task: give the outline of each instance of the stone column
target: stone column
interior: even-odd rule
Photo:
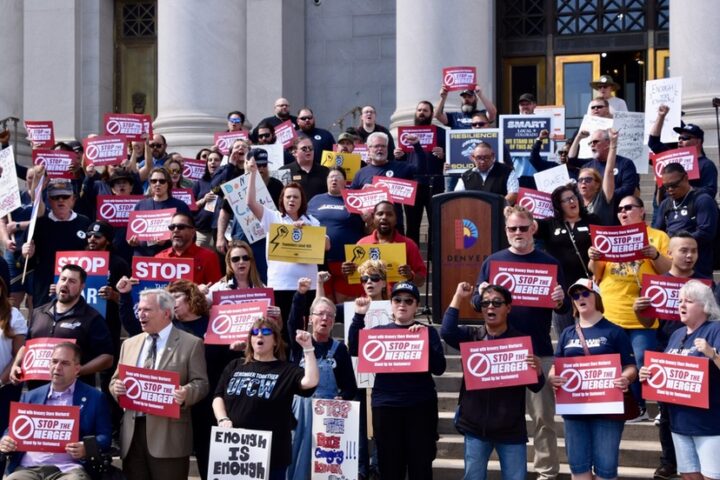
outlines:
[[[476,66],[478,74],[478,83],[487,97],[494,99],[495,59],[495,13],[493,0],[456,0],[450,3],[433,0],[397,0],[397,48],[396,91],[397,103],[395,112],[392,117],[392,126],[412,124],[415,108],[419,100],[428,100],[435,104],[439,101],[439,92],[442,81],[442,68],[452,66]],[[449,92],[445,111],[458,110],[460,102],[459,92]]]
[[[178,151],[192,158],[200,148],[212,144],[214,132],[226,130],[226,115],[229,111],[237,109],[245,112],[246,78],[246,5],[245,1],[225,0],[207,0],[200,4],[193,2],[164,0],[158,2],[158,115],[154,124],[155,131],[166,136],[169,151]]]
[[[0,63],[3,67],[3,73],[0,77],[0,119],[15,117],[20,119],[18,126],[18,148],[24,143],[25,133],[22,123],[23,115],[22,105],[23,91],[22,81],[23,77],[23,4],[18,0],[1,0],[0,5],[0,45],[6,46],[0,49]],[[7,127],[11,133],[10,145],[15,145],[14,126],[13,122],[8,122]],[[20,153],[16,150],[15,155],[19,157]]]
[[[682,77],[683,87],[683,109],[685,113],[683,120],[687,123],[695,123],[705,130],[704,146],[707,156],[718,161],[718,143],[715,110],[712,106],[712,97],[720,97],[720,52],[717,47],[720,43],[720,10],[715,0],[697,0],[692,3],[692,8],[688,8],[687,2],[676,0],[670,0],[670,77]],[[689,32],[702,32],[702,34],[693,34]]]

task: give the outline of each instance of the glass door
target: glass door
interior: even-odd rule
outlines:
[[[588,85],[600,76],[600,54],[586,54],[581,55],[555,56],[555,91],[556,105],[565,105],[566,117],[566,137],[570,138],[581,123],[589,103],[592,98],[593,91]]]
[[[502,95],[501,103],[499,111],[504,112],[518,113],[517,100],[522,93],[532,93],[536,98],[540,106],[546,104],[546,62],[545,57],[523,57],[519,58],[507,58],[503,60]]]

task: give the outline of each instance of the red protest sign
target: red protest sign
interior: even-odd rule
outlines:
[[[217,291],[212,291],[212,305],[226,305],[251,302],[264,302],[269,306],[274,303],[274,290],[270,288],[248,288],[244,289]]]
[[[679,321],[679,290],[690,279],[656,275],[645,274],[642,276],[641,295],[650,299],[650,306],[641,312],[644,317],[653,317],[661,319]],[[701,282],[711,287],[713,283],[708,279],[697,279]]]
[[[55,263],[55,275],[59,275],[63,266],[69,264],[79,265],[89,276],[94,275],[108,275],[109,271],[109,257],[110,253],[107,251],[60,251],[56,252]]]
[[[128,220],[128,226],[126,240],[130,240],[134,235],[138,241],[158,242],[170,239],[172,235],[168,227],[172,223],[172,218],[177,209],[168,209],[139,211],[135,210],[130,213]]]
[[[449,67],[443,68],[443,84],[447,89],[448,91],[467,90],[465,89],[475,90],[477,84],[476,67],[459,66],[457,67]]]
[[[179,387],[180,376],[178,372],[142,368],[129,365],[120,364],[118,368],[120,381],[122,381],[126,389],[126,394],[118,397],[118,402],[121,408],[127,409],[163,417],[180,419],[180,405],[175,401],[174,393]]]
[[[194,260],[190,258],[160,258],[135,256],[132,260],[132,276],[141,281],[156,281],[169,282],[178,279],[193,280]]]
[[[460,346],[465,384],[468,390],[485,389],[521,385],[535,384],[538,380],[537,371],[529,366],[525,360],[533,355],[532,345],[530,337],[517,337],[506,339],[461,343]]]
[[[386,187],[390,193],[391,201],[398,203],[409,205],[414,205],[417,189],[418,182],[413,180],[409,180],[391,177],[381,176],[373,176],[372,181],[374,187]]]
[[[400,126],[398,129],[399,146],[404,152],[409,153],[413,151],[413,144],[410,143],[409,139],[413,136],[417,137],[422,149],[427,152],[431,152],[437,145],[437,126]]]
[[[106,113],[104,116],[104,122],[105,134],[113,136],[120,136],[128,140],[137,141],[141,141],[152,138],[152,119],[150,115],[144,114],[124,114]]]
[[[427,372],[429,363],[428,336],[427,327],[413,332],[406,329],[364,329],[359,331],[358,372],[367,373],[393,373],[416,372]]]
[[[47,338],[43,337],[27,340],[25,343],[25,351],[21,365],[21,373],[23,381],[30,380],[36,380],[47,381],[51,380],[50,370],[50,361],[54,347],[59,343],[70,342],[75,343],[76,339],[62,338]]]
[[[83,141],[84,152],[88,162],[96,166],[114,165],[118,165],[127,159],[127,143],[123,136],[95,136],[97,137],[85,138]]]
[[[368,157],[369,153],[367,145],[363,143],[355,143],[355,146],[353,152],[354,154],[358,154],[361,156],[361,160],[366,163],[368,163]]]
[[[37,452],[66,453],[65,448],[68,443],[79,442],[80,406],[64,406],[11,402],[10,407],[8,435],[16,441],[18,451],[26,452],[30,451]]]
[[[674,163],[681,163],[691,180],[700,178],[700,173],[698,161],[698,151],[696,146],[673,149],[657,154],[651,153],[651,158],[654,168],[655,178],[658,186],[662,186],[662,170],[667,164]]]
[[[39,165],[45,167],[45,174],[50,178],[60,178],[69,179],[73,178],[72,166],[77,160],[77,156],[74,152],[59,150],[52,150],[38,149],[32,151],[32,161],[34,165]]]
[[[649,376],[646,381],[642,383],[642,395],[644,399],[707,409],[709,408],[709,359],[705,357],[688,356],[655,352],[648,350],[645,353],[644,365],[648,368]]]
[[[244,129],[230,132],[216,132],[214,135],[214,144],[220,151],[224,155],[228,155],[231,149],[234,142],[239,139],[248,140],[249,136],[248,131]]]
[[[290,147],[297,136],[297,133],[291,121],[290,120],[286,120],[275,127],[276,139],[277,142],[282,144],[284,149],[286,149]]]
[[[255,302],[249,302],[232,305],[213,305],[211,309],[210,320],[205,336],[205,344],[227,345],[240,341],[247,341],[249,332],[252,325],[257,319],[265,316],[268,306],[266,301],[257,301]]]
[[[138,202],[144,198],[142,195],[99,195],[97,198],[97,217],[102,220],[106,221],[114,227],[126,227],[128,222],[129,217],[135,206]]]
[[[28,135],[28,140],[33,143],[33,148],[51,148],[55,143],[54,130],[53,121],[25,121],[24,125]]]
[[[551,297],[552,291],[556,282],[557,274],[557,265],[513,262],[490,261],[489,283],[504,286],[512,293],[513,305],[535,307],[554,308],[556,304]]]
[[[635,260],[639,260],[643,258],[642,249],[649,244],[647,233],[647,226],[643,223],[624,226],[609,226],[589,225],[592,244],[601,254],[601,260],[613,262],[625,262]]]
[[[554,215],[554,211],[551,199],[551,194],[531,189],[520,187],[518,193],[517,204],[525,208],[531,212],[536,219],[552,218]]]
[[[560,357],[555,359],[555,375],[565,378],[566,382],[556,390],[556,413],[560,415],[571,414],[612,414],[624,412],[623,393],[619,388],[615,387],[613,381],[620,377],[622,371],[619,354],[607,354],[572,357]]]
[[[206,162],[201,160],[183,158],[183,177],[190,180],[194,181],[194,182],[199,180],[205,175]]]
[[[176,188],[171,190],[171,195],[175,198],[180,200],[187,204],[191,211],[196,211],[198,208],[191,188]]]
[[[353,213],[360,214],[364,211],[371,210],[380,202],[390,200],[390,194],[387,187],[372,187],[359,190],[343,189],[341,193],[343,197],[345,206],[349,213]]]

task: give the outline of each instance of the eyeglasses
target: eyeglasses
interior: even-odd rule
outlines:
[[[302,146],[304,147],[299,147],[299,151],[300,150],[303,152],[311,152],[315,149],[313,147],[309,146]]]
[[[482,127],[488,124],[486,123],[488,122],[484,122],[480,121],[482,122],[475,122],[471,123],[471,126],[474,127]]]
[[[156,179],[151,179],[149,180],[151,184],[158,184],[162,185],[167,183],[167,180],[164,178],[154,178]]]
[[[151,143],[148,145],[152,148],[160,148],[164,145],[163,144],[155,143]]]
[[[88,232],[87,235],[88,238],[103,238],[104,236],[104,235],[98,232]]]
[[[361,283],[363,284],[369,282],[367,281],[378,282],[382,280],[382,279],[381,275],[377,274],[373,274],[369,275],[364,275],[360,277]]]
[[[637,205],[631,204],[626,204],[628,205],[623,205],[618,207],[617,209],[617,213],[628,212],[632,210],[634,208],[641,208]]]
[[[560,150],[557,152],[559,156],[568,156],[569,152],[566,150]]]
[[[167,226],[170,231],[180,230],[178,231],[185,231],[183,230],[188,229],[195,228],[190,225],[184,224],[171,224]]]
[[[369,110],[367,110],[362,112],[363,115],[368,115],[375,114],[375,111]]]
[[[582,184],[587,183],[591,183],[595,180],[594,177],[579,177],[577,181]]]
[[[564,204],[573,203],[577,203],[577,198],[574,196],[570,197],[569,197],[562,199],[560,199],[560,202]]]
[[[678,188],[683,181],[684,177],[674,182],[665,183],[664,182],[662,186],[667,190],[674,189]]]
[[[493,159],[493,155],[471,155],[471,158],[478,161],[489,161]]]
[[[168,169],[168,172],[172,175],[181,173],[181,170],[179,169]]]
[[[298,117],[298,120],[307,121],[312,120],[313,118],[313,116],[305,116],[303,117]]]
[[[278,108],[286,107],[290,106],[286,103],[282,104],[276,104],[275,107]]]
[[[504,301],[499,299],[493,299],[491,300],[486,300],[479,302],[479,305],[481,309],[483,309],[487,308],[492,305],[494,308],[498,308],[508,303]]]
[[[271,328],[267,327],[262,327],[264,328],[253,328],[251,329],[251,333],[254,337],[255,336],[262,334],[264,336],[269,336],[273,334],[273,332]]]
[[[386,149],[387,147],[387,145],[383,144],[375,144],[377,145],[372,145],[368,146],[368,148],[373,149]]]
[[[593,146],[601,142],[601,140],[592,140],[588,142],[588,145]]]
[[[231,257],[231,263],[237,263],[242,260],[246,262],[251,260],[251,257],[248,255],[238,255],[240,256],[235,256]]]
[[[515,232],[519,231],[524,233],[529,231],[529,230],[531,226],[529,225],[523,225],[521,226],[506,226],[506,230],[510,232]]]
[[[404,304],[408,306],[413,305],[414,301],[416,300],[412,297],[393,297],[391,301],[395,304]]]
[[[50,199],[55,201],[60,200],[68,200],[70,197],[70,195],[55,195],[57,196],[53,196],[49,197]]]
[[[586,298],[590,296],[592,291],[588,290],[582,290],[582,291],[578,293],[576,292],[571,294],[572,299],[575,300],[579,300],[581,297]]]
[[[271,138],[272,134],[270,133],[262,133],[257,135],[258,139]]]
[[[606,107],[603,105],[591,105],[590,108],[592,110],[601,109]]]
[[[693,137],[683,135],[678,137],[678,141],[688,141],[692,139]]]
[[[335,314],[334,314],[330,312],[311,312],[311,316],[312,315],[322,318],[326,318],[331,319],[335,318]]]

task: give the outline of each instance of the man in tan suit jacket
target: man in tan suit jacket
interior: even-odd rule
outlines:
[[[193,447],[190,407],[208,394],[208,382],[203,343],[201,339],[175,328],[172,324],[174,298],[163,289],[148,289],[141,293],[138,307],[138,315],[143,332],[128,339],[122,345],[118,363],[180,373],[180,386],[174,393],[175,401],[182,406],[180,419],[174,419],[126,410],[123,417],[120,438],[124,472],[127,478],[134,480],[184,480],[188,479],[189,459]],[[119,370],[116,370],[111,380],[110,391],[115,399],[126,393],[125,385],[119,378]]]

